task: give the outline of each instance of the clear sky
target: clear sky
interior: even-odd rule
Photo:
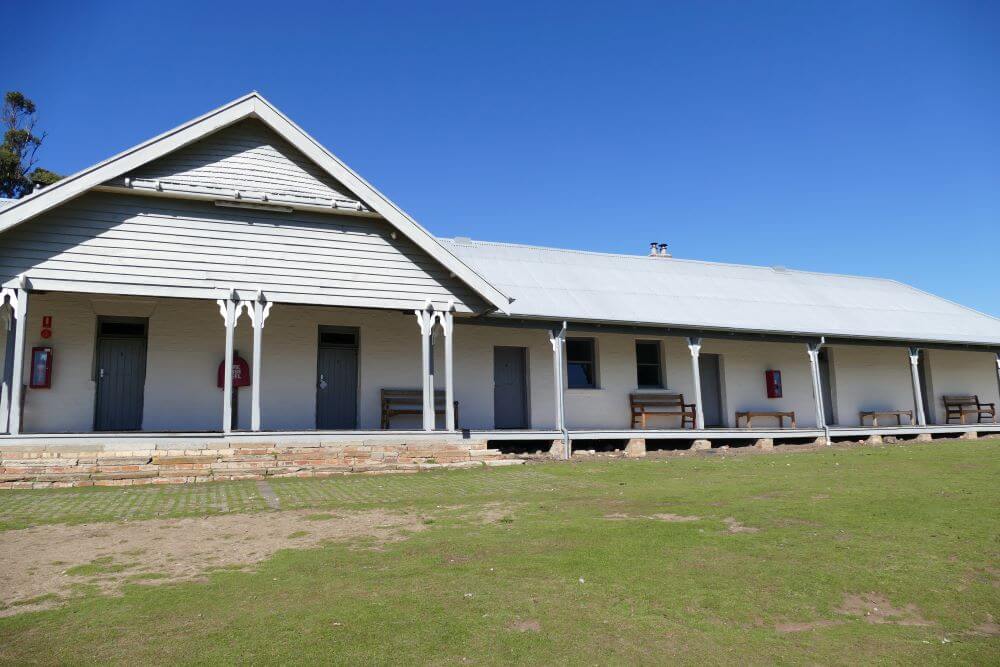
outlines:
[[[19,89],[38,103],[47,136],[40,166],[70,174],[255,88],[436,234],[628,253],[644,253],[649,241],[665,241],[679,257],[891,277],[1000,316],[997,258],[1000,209],[1000,2],[932,1],[634,2],[321,2],[34,2],[3,1],[7,63],[0,71],[0,89]]]

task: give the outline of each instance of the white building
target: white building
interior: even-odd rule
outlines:
[[[894,281],[682,260],[659,254],[622,256],[435,237],[258,95],[251,94],[0,209],[0,273],[4,378],[0,415],[0,443],[80,443],[92,438],[186,438],[194,440],[383,438],[382,390],[436,387],[458,403],[457,422],[449,400],[423,401],[416,414],[391,417],[392,438],[438,439],[702,439],[842,436],[1000,431],[985,406],[957,420],[946,415],[946,396],[974,396],[981,405],[1000,403],[1000,321]],[[693,407],[689,424],[677,416],[649,414],[645,428],[634,429],[629,399],[679,395]],[[250,385],[235,391],[219,366],[234,350],[246,363]],[[878,416],[878,429],[861,412],[911,412]],[[758,412],[750,430],[736,412]],[[795,413],[780,429],[776,412]]]

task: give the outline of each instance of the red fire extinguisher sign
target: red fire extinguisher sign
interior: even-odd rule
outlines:
[[[769,398],[782,398],[782,385],[781,370],[767,370],[765,373],[767,396]]]

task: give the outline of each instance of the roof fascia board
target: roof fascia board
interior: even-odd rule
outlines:
[[[261,292],[261,288],[231,287],[198,288],[75,280],[64,280],[48,278],[33,278],[27,275],[26,289],[32,292],[58,292],[88,294],[115,295],[191,299],[210,299],[227,298],[235,292],[241,301],[251,301]],[[426,303],[424,299],[402,299],[398,302],[375,306],[361,298],[334,298],[317,295],[304,295],[265,289],[264,293],[269,301],[295,306],[315,306],[372,310],[395,311],[405,307],[406,301]],[[472,311],[462,304],[451,304],[443,299],[433,299],[433,303],[442,308],[454,307],[457,315],[472,315]],[[18,287],[18,277],[3,283],[0,287]],[[412,310],[402,310],[406,314],[412,315]]]
[[[281,135],[350,190],[433,258],[443,265],[487,300],[492,305],[505,313],[509,312],[511,300],[445,246],[435,237],[400,208],[263,98],[257,95],[254,100],[255,116]]]
[[[838,336],[834,337],[826,337],[826,345],[842,345],[888,347],[912,347],[924,349],[933,349],[963,351],[990,352],[1000,352],[1000,344],[995,345],[975,343],[889,339],[853,338]]]
[[[568,331],[575,333],[608,333],[644,336],[700,337],[712,340],[732,340],[748,342],[801,343],[815,343],[823,341],[825,345],[853,345],[857,346],[914,347],[934,349],[991,352],[1000,352],[1000,345],[938,341],[924,341],[901,339],[825,336],[821,334],[788,333],[744,330],[726,330],[685,327],[588,322],[568,320]],[[456,324],[559,331],[564,320],[551,319],[509,318],[494,316],[481,316],[469,318],[456,318]]]
[[[567,331],[574,333],[607,333],[643,336],[660,336],[699,337],[722,340],[736,340],[748,342],[815,343],[821,340],[821,336],[802,335],[744,331],[726,331],[700,328],[587,322],[567,320]],[[513,328],[520,328],[558,331],[562,328],[564,320],[530,319],[495,317],[456,318],[456,324]]]

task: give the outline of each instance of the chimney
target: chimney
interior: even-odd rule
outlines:
[[[669,258],[673,256],[668,252],[668,244],[664,243],[659,243],[659,249],[658,256]]]
[[[654,241],[650,243],[650,249],[649,256],[658,256],[658,243]]]

